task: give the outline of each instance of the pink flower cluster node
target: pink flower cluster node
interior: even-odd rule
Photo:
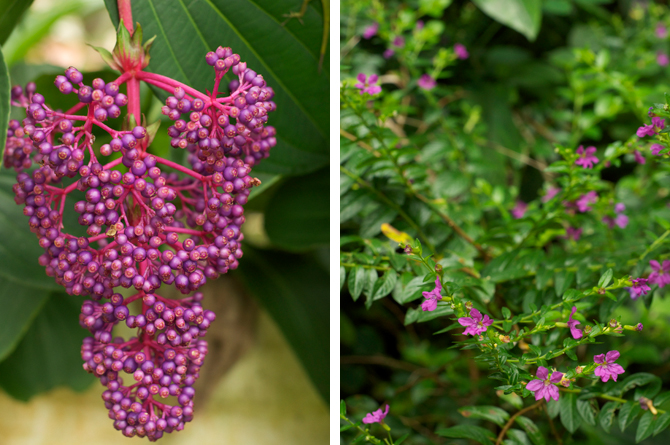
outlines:
[[[559,392],[555,383],[559,383],[563,377],[563,373],[556,371],[552,372],[551,377],[549,377],[549,370],[543,366],[539,366],[536,373],[538,379],[532,380],[526,385],[526,389],[533,392],[537,401],[543,398],[548,402],[550,398],[557,401],[559,397]]]
[[[646,295],[651,289],[647,284],[648,279],[642,278],[635,279],[631,279],[633,286],[628,289],[631,297],[634,301],[642,295]]]
[[[469,54],[465,46],[457,42],[454,46],[454,51],[458,59],[462,59],[463,60],[468,58]]]
[[[435,287],[431,292],[425,291],[421,294],[427,299],[421,305],[423,311],[434,311],[437,307],[437,302],[442,299],[441,293],[442,287],[439,279],[435,279]]]
[[[428,91],[429,90],[433,89],[436,85],[436,80],[429,75],[427,74],[423,74],[419,79],[416,84],[421,88]]]
[[[389,411],[389,405],[387,404],[384,413],[381,408],[373,412],[367,414],[361,421],[366,424],[378,423],[382,424],[385,417],[386,417]]]
[[[581,196],[576,202],[577,207],[579,212],[583,213],[591,210],[590,204],[594,204],[597,201],[598,197],[597,193],[595,191],[591,191]]]
[[[610,377],[616,382],[619,374],[623,374],[625,371],[621,365],[614,363],[619,357],[620,355],[618,351],[614,350],[607,353],[594,356],[594,362],[600,366],[595,367],[594,374],[601,378],[602,382],[607,382]]]
[[[370,39],[377,34],[379,26],[379,24],[377,23],[373,23],[364,29],[363,34],[362,33],[363,38],[368,40]]]
[[[467,328],[463,333],[465,335],[479,335],[485,332],[489,326],[493,323],[493,320],[487,315],[482,316],[482,315],[477,309],[473,308],[470,311],[470,317],[462,317],[458,319],[459,324]]]
[[[670,283],[670,260],[664,260],[662,264],[655,260],[650,260],[649,263],[653,271],[648,278],[648,282],[651,284],[657,284],[661,288],[662,288]]]
[[[381,86],[375,84],[378,80],[378,76],[375,74],[371,75],[368,77],[363,73],[359,73],[356,79],[360,82],[354,86],[360,90],[360,94],[362,95],[366,93],[373,95],[380,93],[382,90]]]
[[[522,219],[526,212],[529,205],[524,202],[519,200],[516,203],[515,207],[513,208],[511,212],[512,216],[516,219]]]
[[[549,201],[555,197],[561,190],[560,188],[555,187],[551,187],[541,199],[543,203],[545,203]]]
[[[651,145],[650,149],[653,155],[659,156],[662,155],[659,153],[667,147],[664,146],[656,143]]]
[[[577,310],[576,306],[573,306],[570,314],[568,323],[567,324],[569,328],[574,339],[577,339],[582,338],[583,334],[582,330],[578,329],[576,326],[580,324],[580,322],[572,318]]]
[[[576,165],[580,165],[584,168],[592,169],[593,165],[599,162],[598,158],[594,154],[596,151],[596,147],[591,146],[584,149],[583,146],[579,146],[576,152],[579,156],[579,157],[575,162]]]

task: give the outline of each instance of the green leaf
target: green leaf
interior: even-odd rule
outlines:
[[[384,297],[391,293],[391,292],[395,286],[397,279],[397,273],[393,270],[387,270],[381,278],[376,281],[373,290],[371,297],[373,301]]]
[[[1,162],[4,158],[4,154],[8,125],[10,117],[11,106],[10,101],[10,91],[11,87],[10,83],[8,70],[4,60],[3,52],[0,49],[0,136],[0,153],[3,156],[0,159],[0,169],[5,162]],[[1,16],[0,23],[4,22],[4,17]],[[0,28],[0,35],[3,31],[3,28]]]
[[[12,352],[28,329],[31,323],[46,301],[49,295],[48,291],[41,290],[10,281],[4,277],[0,277],[0,305],[3,309],[0,313],[0,362],[9,354]]]
[[[67,295],[63,293],[53,293],[48,299],[21,341],[16,348],[0,365],[0,385],[9,395],[25,402],[35,395],[61,385],[66,385],[78,391],[84,390],[94,381],[94,377],[83,370],[79,351],[84,337],[91,334],[81,327],[78,322],[82,298]]]
[[[184,2],[179,0],[149,0],[132,2],[133,19],[142,24],[145,36],[157,36],[151,51],[152,61],[147,69],[185,83],[202,92],[213,89],[215,71],[205,63],[204,55],[220,46],[230,46],[251,69],[262,75],[275,92],[276,112],[270,114],[268,123],[277,129],[277,144],[269,158],[263,160],[255,169],[261,171],[288,174],[304,174],[318,169],[329,163],[329,141],[328,137],[330,117],[329,103],[329,55],[325,54],[323,72],[318,72],[323,26],[323,13],[320,2],[310,2],[301,21],[292,20],[282,26],[285,14],[295,9],[296,2],[288,0],[257,0]],[[107,3],[112,21],[118,27],[118,12]],[[227,86],[229,74],[222,83]],[[161,93],[163,99],[168,95]]]
[[[526,433],[518,429],[510,428],[506,434],[508,439],[502,442],[505,445],[532,445]]]
[[[360,266],[356,266],[349,274],[348,280],[348,284],[349,292],[355,302],[359,297],[365,284],[366,272],[364,268]]]
[[[539,31],[542,17],[542,2],[539,0],[473,0],[476,5],[486,14],[495,20],[521,33],[530,41],[534,41]]]
[[[656,425],[654,429],[653,435],[655,436],[664,430],[669,426],[670,426],[670,413],[667,412],[663,414],[656,420]]]
[[[495,423],[502,427],[509,418],[509,413],[501,408],[494,406],[466,406],[458,409],[459,413],[465,417],[471,418],[484,419]]]
[[[394,445],[401,445],[410,435],[410,433],[406,433],[397,440],[394,441]]]
[[[535,423],[530,419],[524,416],[518,416],[515,420],[524,430],[534,445],[545,445],[545,440],[544,436]]]
[[[18,284],[47,291],[55,291],[62,290],[62,287],[56,284],[53,278],[46,275],[44,267],[40,266],[38,262],[38,257],[45,252],[39,245],[37,237],[30,230],[27,216],[23,215],[22,207],[15,203],[13,197],[12,186],[15,182],[15,173],[3,170],[0,174],[0,276]]]
[[[563,296],[564,292],[571,286],[574,280],[575,276],[575,272],[564,270],[555,273],[554,279],[555,283],[554,284],[556,295],[560,297]]]
[[[417,298],[422,295],[422,290],[425,286],[423,276],[419,276],[413,278],[405,285],[401,287],[399,285],[393,293],[394,300],[400,304],[404,304]]]
[[[581,424],[582,420],[581,416],[577,408],[577,395],[574,393],[563,393],[558,400],[560,407],[560,420],[567,430],[573,433],[578,429]]]
[[[584,421],[589,424],[595,426],[596,424],[595,415],[595,411],[590,401],[581,400],[577,400],[576,404],[578,413],[579,413]]]
[[[344,284],[346,281],[346,269],[344,266],[340,266],[340,292],[343,288]]]
[[[620,410],[618,420],[619,424],[619,428],[623,433],[627,427],[634,421],[638,414],[642,411],[639,403],[634,401],[626,403],[622,406]]]
[[[412,323],[417,322],[424,322],[438,318],[444,316],[453,314],[453,309],[451,309],[450,305],[438,303],[437,308],[433,311],[423,311],[421,307],[408,309],[404,323],[405,326]]]
[[[509,308],[508,307],[504,307],[500,310],[502,310],[502,313],[505,319],[509,319],[511,315],[511,312]]]
[[[472,425],[460,425],[448,428],[441,428],[436,430],[436,434],[442,436],[453,438],[462,438],[474,440],[483,445],[493,445],[491,440],[495,438],[494,434],[490,431],[484,428]]]
[[[647,410],[640,419],[637,429],[636,434],[636,443],[638,443],[645,439],[651,435],[655,428],[655,421],[653,413]]]
[[[615,412],[619,405],[619,402],[609,401],[603,405],[598,416],[598,422],[605,432],[609,433],[612,424],[614,419]]]
[[[329,175],[327,170],[321,170],[312,174],[300,177],[290,178],[280,185],[270,200],[265,210],[265,228],[268,236],[274,245],[288,250],[299,251],[325,245],[329,243]]]
[[[649,373],[637,373],[628,377],[621,382],[618,390],[623,393],[633,388],[645,386],[645,388],[638,389],[635,393],[637,397],[642,396],[649,398],[653,398],[660,390],[662,382],[659,377]]]
[[[0,45],[4,44],[14,28],[20,21],[23,14],[31,5],[33,0],[10,0],[0,3]]]
[[[345,416],[346,414],[346,404],[344,400],[341,400],[340,405],[340,414],[341,416]]]
[[[327,400],[329,392],[330,373],[329,356],[329,281],[328,272],[307,255],[296,255],[267,250],[258,251],[245,244],[243,265],[234,272],[234,276],[239,277],[251,294],[255,296],[273,318],[292,347],[323,399]]]
[[[598,287],[600,288],[604,288],[608,286],[608,285],[611,281],[613,276],[613,272],[612,268],[609,268],[600,278],[598,283]]]

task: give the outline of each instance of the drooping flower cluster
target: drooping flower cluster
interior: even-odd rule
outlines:
[[[250,175],[252,169],[276,143],[274,128],[266,126],[268,113],[275,110],[272,90],[258,74],[248,68],[230,48],[220,48],[206,55],[206,61],[215,68],[215,86],[207,95],[164,76],[142,71],[126,72],[113,82],[96,79],[86,86],[81,73],[72,67],[56,78],[55,85],[63,94],[77,94],[78,103],[65,113],[50,108],[32,84],[11,89],[12,106],[26,108],[26,119],[10,121],[4,163],[18,172],[14,189],[16,203],[23,205],[30,227],[44,251],[38,261],[69,294],[92,296],[83,305],[79,322],[94,335],[85,340],[81,350],[85,370],[97,376],[106,388],[103,398],[117,429],[127,436],[137,435],[154,441],[167,432],[182,429],[193,417],[193,385],[208,349],[203,338],[215,315],[201,307],[202,294],[195,292],[207,281],[238,267],[243,236],[244,210],[251,188],[260,183]],[[188,150],[191,169],[146,152],[158,127],[136,124],[131,130],[115,131],[104,122],[119,117],[124,106],[134,118],[139,118],[139,79],[172,93],[162,111],[175,122],[168,130],[173,146]],[[138,330],[136,336],[127,341],[112,337],[112,328],[121,321]],[[171,300],[156,294],[161,285],[173,285],[190,298]],[[73,209],[83,232],[65,231],[63,214]],[[111,142],[95,147],[92,128],[99,127],[110,134]],[[229,70],[235,75],[226,97],[219,97],[220,81]],[[132,316],[127,305],[136,300],[142,300],[141,313]],[[119,287],[136,289],[135,295],[125,299],[115,289]],[[167,405],[153,398],[176,396],[176,404]],[[124,382],[121,371],[131,374],[135,384]],[[121,84],[128,82],[128,97],[119,91]],[[115,160],[104,160],[115,152],[121,154]],[[84,199],[72,199],[80,191]]]

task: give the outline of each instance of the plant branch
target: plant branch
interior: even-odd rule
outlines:
[[[540,406],[544,402],[543,398],[536,403],[525,408],[519,411],[513,415],[511,417],[508,421],[504,426],[497,438],[496,445],[500,445],[506,433],[513,423],[515,419],[519,416]]]

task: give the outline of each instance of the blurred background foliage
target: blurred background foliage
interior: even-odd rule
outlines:
[[[213,71],[204,61],[204,54],[220,45],[230,46],[275,88],[278,109],[269,120],[277,130],[278,146],[253,172],[262,182],[245,207],[245,254],[240,269],[230,274],[230,287],[240,283],[244,292],[255,299],[274,320],[305,370],[307,391],[316,391],[325,402],[328,392],[328,176],[329,148],[326,135],[329,119],[326,106],[329,80],[327,60],[323,70],[318,71],[324,15],[319,1],[310,3],[303,18],[286,22],[284,15],[300,9],[302,0],[239,1],[231,11],[229,1],[199,2],[133,1],[133,19],[142,25],[145,39],[158,35],[151,52],[151,71],[175,78],[203,91],[213,83]],[[0,313],[0,387],[13,397],[24,401],[63,384],[79,391],[89,388],[94,379],[81,369],[80,345],[87,333],[77,324],[82,298],[65,295],[37,263],[40,250],[20,207],[14,204],[11,188],[16,175],[2,168],[0,181],[0,304],[4,308]],[[52,107],[66,109],[73,98],[56,92],[52,79],[70,65],[78,68],[89,81],[96,76],[111,81],[119,75],[106,66],[91,46],[113,49],[118,16],[115,1],[77,0],[57,1],[41,0],[0,2],[0,42],[11,85],[33,81]],[[165,94],[142,85],[142,111],[149,122],[164,121],[150,151],[178,162],[185,162],[184,151],[170,148],[166,117],[159,112]],[[7,115],[6,76],[0,75],[1,116],[5,126]],[[22,119],[20,111],[12,110],[12,118]],[[101,133],[96,145],[105,143]],[[100,414],[107,417],[101,401]]]
[[[492,389],[500,383],[488,378],[489,368],[474,361],[475,352],[454,350],[459,330],[437,334],[449,322],[417,307],[425,286],[406,281],[421,272],[401,260],[398,245],[381,234],[381,223],[388,223],[437,248],[437,260],[458,284],[472,278],[455,270],[482,266],[476,251],[407,191],[384,154],[384,146],[398,149],[397,157],[409,182],[451,216],[474,239],[501,254],[529,233],[527,224],[514,224],[510,213],[517,200],[528,202],[541,198],[554,183],[555,173],[544,169],[559,158],[554,147],[597,146],[601,160],[604,150],[629,152],[594,178],[615,202],[624,202],[632,214],[630,229],[603,236],[599,221],[583,222],[587,241],[555,244],[546,248],[548,268],[567,260],[577,266],[577,276],[554,278],[584,284],[595,278],[584,266],[611,260],[620,264],[638,254],[668,228],[670,184],[666,159],[656,161],[645,144],[639,147],[648,161],[643,166],[635,162],[630,143],[640,125],[648,123],[647,110],[651,105],[665,102],[664,93],[669,91],[668,67],[661,57],[670,51],[667,35],[659,37],[657,25],[670,26],[667,2],[599,0],[456,0],[360,1],[344,0],[341,4],[341,217],[341,398],[346,401],[348,417],[355,421],[389,402],[392,410],[386,420],[396,440],[407,435],[406,444],[469,443],[439,436],[435,429],[456,425],[494,427],[490,417],[462,415],[458,408],[473,405],[498,405],[513,414],[523,407],[523,399]],[[622,292],[617,305],[607,299],[600,309],[600,317],[619,317],[622,323],[644,322],[644,332],[608,341],[610,349],[620,350],[629,373],[647,372],[661,378],[664,390],[670,389],[669,366],[670,302],[664,289],[657,289],[633,308],[622,305],[629,295]],[[473,290],[472,301],[504,303],[521,312],[555,294],[536,292],[533,277],[521,286],[509,285]],[[607,428],[585,422],[567,443],[594,444],[635,444],[637,428],[610,421]],[[369,112],[361,117],[352,110],[358,91],[353,88],[358,73],[379,75],[383,94],[366,98]],[[554,412],[534,417],[549,443],[558,443],[565,434]],[[560,223],[532,233],[530,245],[542,246],[566,233]],[[436,87],[428,91],[416,86],[420,75],[438,72]],[[405,271],[387,292],[380,291],[393,269]],[[470,58],[456,61],[452,49],[457,42],[466,46]],[[531,443],[520,429],[504,443]],[[666,444],[670,436],[667,430],[643,443]],[[506,281],[523,266],[523,261],[508,263]],[[368,39],[362,34],[373,24],[379,24],[376,34]],[[356,436],[350,430],[342,434],[341,443],[349,443]],[[423,234],[407,223],[401,211],[419,224]],[[667,244],[661,239],[658,254],[667,255]],[[377,424],[371,429],[380,437],[387,435]],[[642,274],[645,263],[628,273]],[[395,207],[382,199],[378,191],[388,197]],[[585,349],[576,354],[584,361]]]

